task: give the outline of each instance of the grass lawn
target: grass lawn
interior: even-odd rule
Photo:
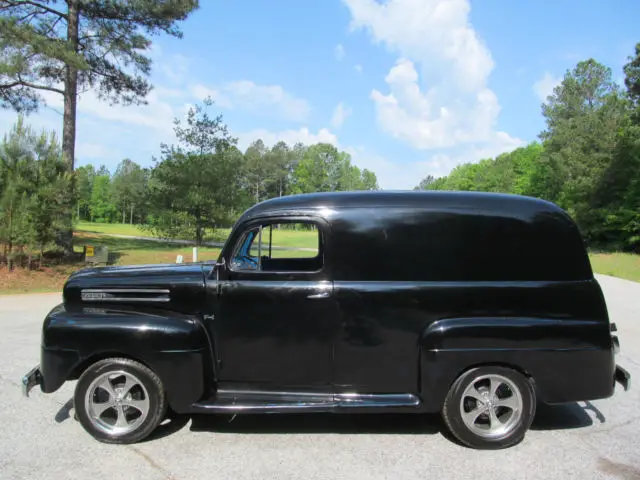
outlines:
[[[78,222],[75,227],[76,232],[83,234],[104,234],[149,237],[153,237],[152,233],[145,230],[136,225],[122,224],[111,224],[88,222]],[[317,233],[309,231],[298,231],[282,229],[273,229],[273,245],[282,246],[304,248],[317,248]],[[229,228],[215,230],[215,235],[211,233],[205,236],[207,240],[214,239],[217,241],[223,242],[231,232]],[[268,239],[268,229],[263,234],[263,243]]]
[[[633,281],[640,282],[640,255],[628,253],[617,253],[591,253],[590,258],[593,270],[597,273],[613,276]]]
[[[96,233],[112,234],[134,236],[151,236],[150,232],[143,230],[138,225],[120,224],[112,224],[88,222],[78,222],[75,226],[75,231],[79,232]]]

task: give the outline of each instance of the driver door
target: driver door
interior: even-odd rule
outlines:
[[[337,307],[333,297],[333,287],[327,267],[324,262],[328,235],[327,225],[318,219],[305,217],[296,219],[274,219],[252,222],[240,229],[230,245],[234,245],[219,278],[219,293],[215,332],[221,363],[218,375],[218,388],[223,389],[248,389],[282,391],[330,391],[332,378],[332,348],[337,329]],[[308,248],[291,246],[284,250],[278,242],[291,244],[291,238],[298,239]]]

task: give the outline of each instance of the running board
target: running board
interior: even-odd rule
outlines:
[[[192,405],[192,412],[198,413],[281,413],[297,411],[316,412],[329,412],[344,409],[355,408],[418,407],[421,403],[420,398],[414,394],[370,394],[348,393],[331,394],[323,393],[288,392],[247,391],[235,390],[219,390],[213,398]]]

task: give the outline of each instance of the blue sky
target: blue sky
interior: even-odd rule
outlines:
[[[604,1],[420,0],[278,0],[274,2],[201,0],[201,7],[183,24],[184,38],[154,37],[152,81],[155,87],[146,107],[113,107],[98,101],[90,91],[79,100],[77,164],[106,164],[112,171],[122,158],[128,157],[143,165],[150,165],[162,142],[173,142],[172,118],[183,116],[188,106],[211,94],[215,102],[213,111],[221,113],[243,149],[257,137],[269,145],[279,141],[313,143],[326,140],[351,153],[354,164],[375,171],[383,189],[413,188],[425,174],[444,175],[459,163],[487,158],[535,140],[544,126],[539,103],[576,62],[592,57],[612,68],[615,79],[622,80],[622,66],[640,38],[636,20],[640,17],[640,3],[635,0]],[[60,130],[61,98],[47,96],[48,105],[28,119],[35,127]],[[7,126],[16,116],[6,111],[0,113],[0,121]]]

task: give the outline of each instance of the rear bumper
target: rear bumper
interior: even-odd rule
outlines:
[[[42,385],[42,376],[39,365],[38,365],[25,374],[22,378],[22,392],[25,397],[28,397],[31,390],[37,385]]]
[[[629,372],[622,367],[616,364],[615,375],[615,382],[621,384],[625,391],[629,391],[631,380],[631,376]]]

